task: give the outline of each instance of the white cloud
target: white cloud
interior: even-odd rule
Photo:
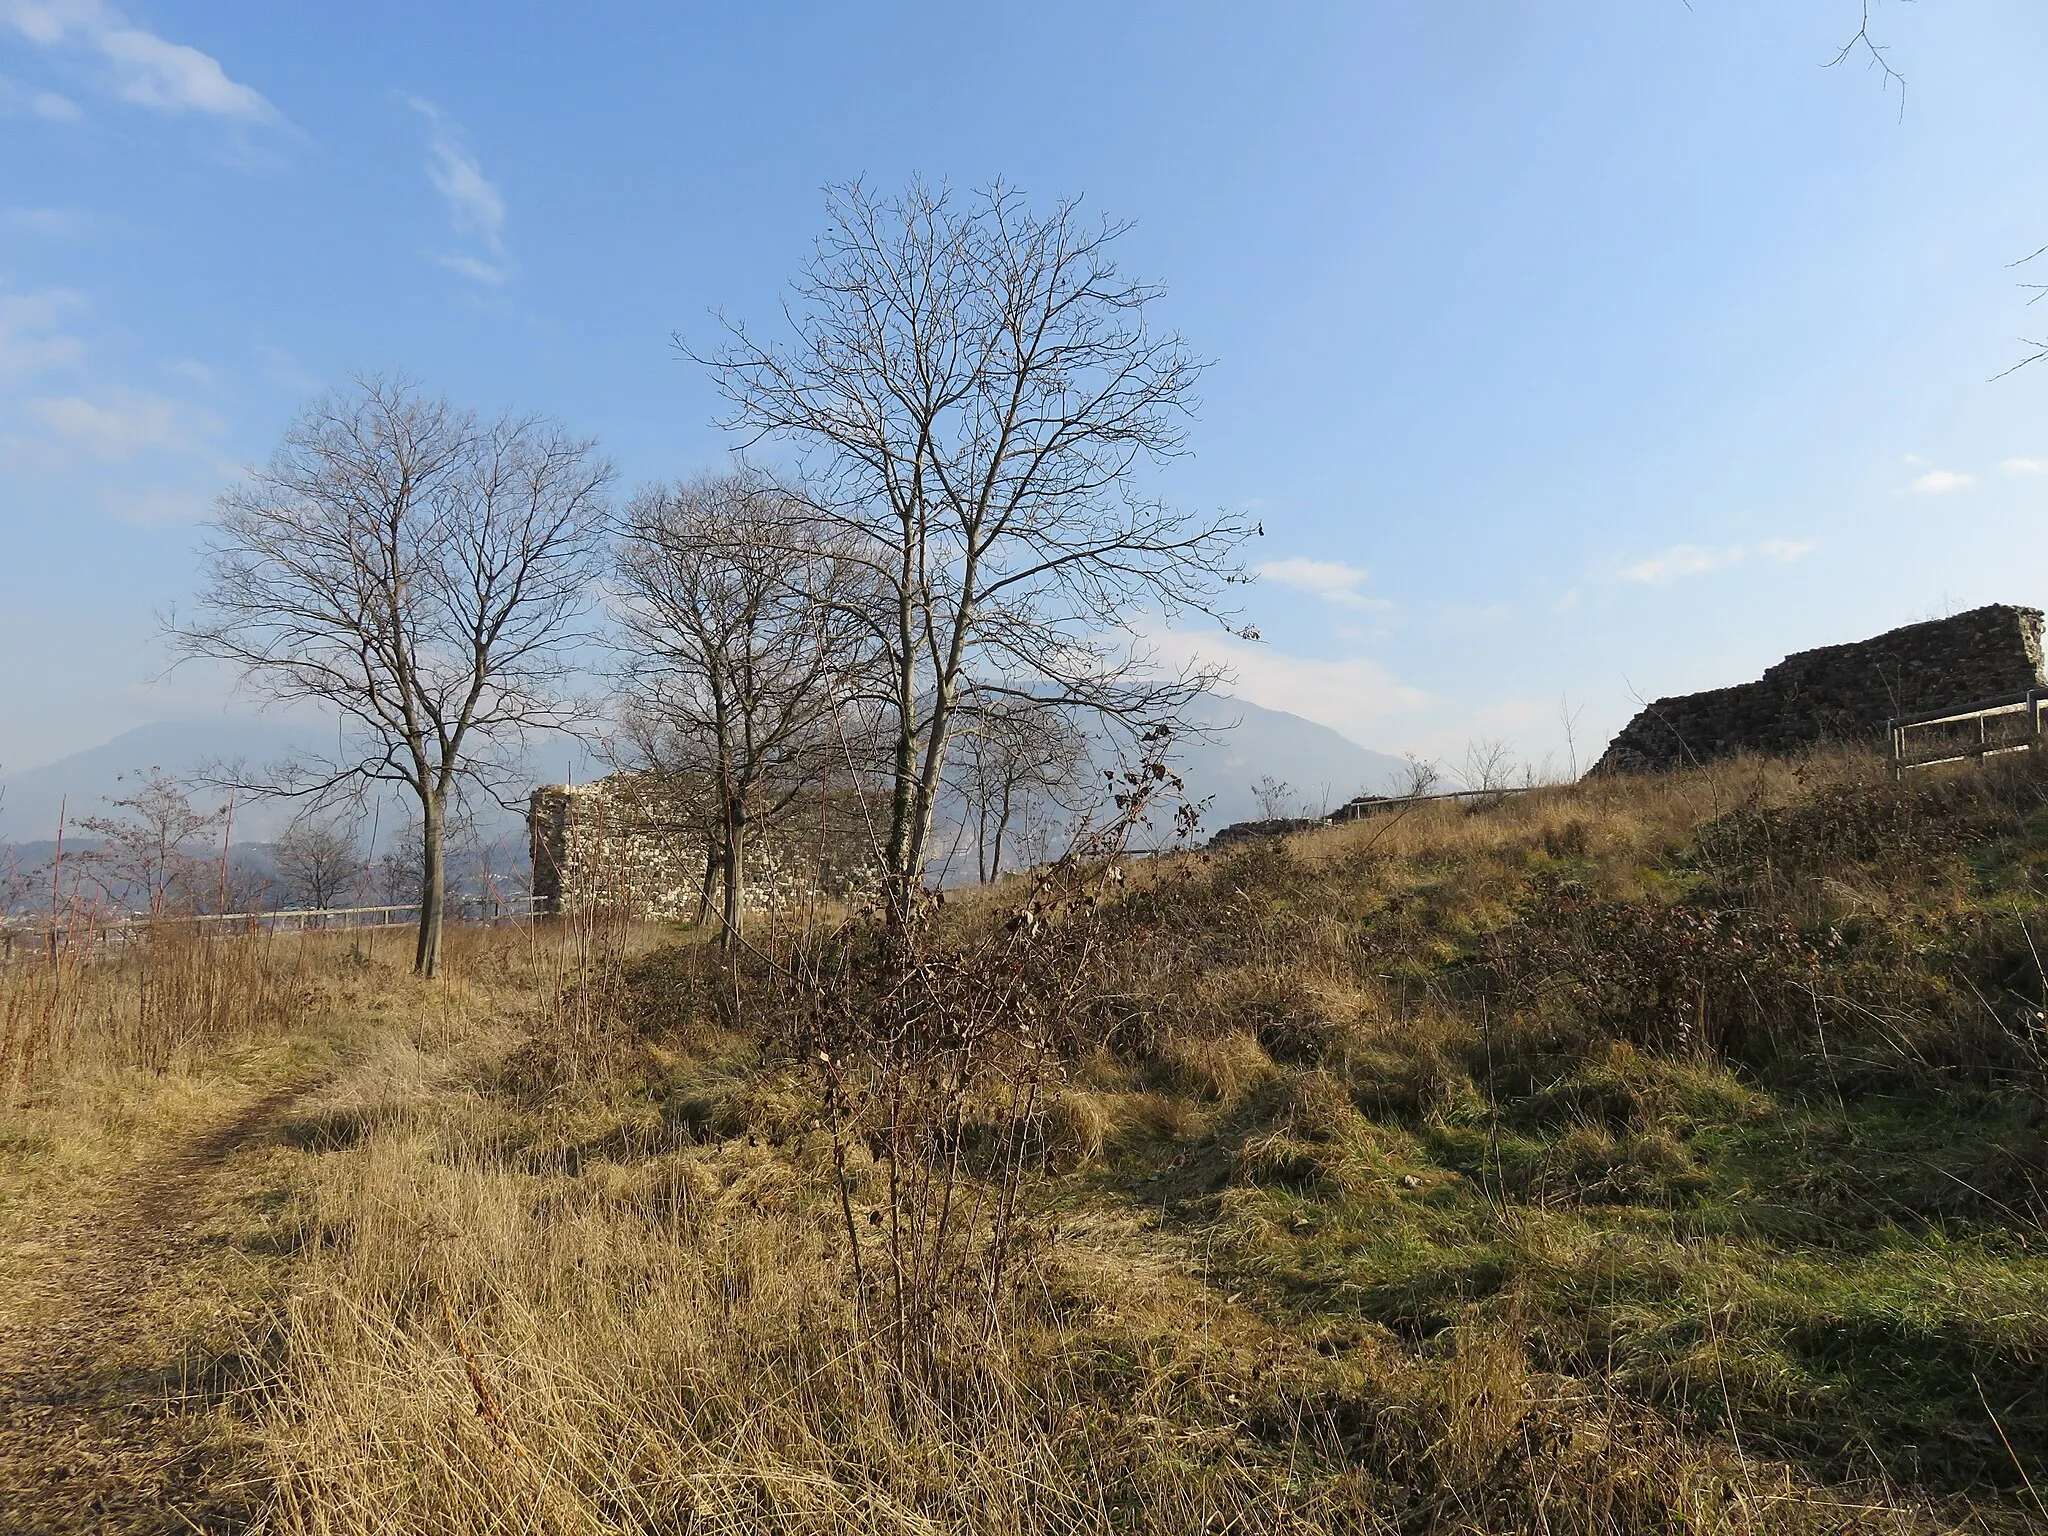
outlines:
[[[511,274],[503,239],[507,208],[501,191],[484,173],[479,161],[467,147],[461,128],[431,101],[410,95],[404,101],[430,124],[428,178],[445,203],[456,235],[477,240],[494,260],[485,260],[472,253],[459,252],[435,255],[434,261],[474,281],[491,286],[504,282]]]
[[[81,296],[65,289],[32,294],[0,294],[0,383],[15,383],[58,368],[74,366],[81,360],[83,348],[78,338],[61,330],[61,316],[83,305]]]
[[[95,54],[109,68],[114,95],[133,104],[166,113],[194,113],[247,122],[275,121],[276,111],[260,93],[229,78],[218,61],[198,49],[169,41],[130,23],[102,0],[0,0],[0,24],[7,24],[32,41],[49,47],[71,47]]]
[[[1967,474],[1945,470],[1931,470],[1917,477],[1901,490],[1898,494],[1924,494],[1933,495],[1944,494],[1974,485],[1976,478]]]
[[[180,403],[152,393],[119,389],[96,401],[78,395],[30,399],[20,405],[20,416],[39,429],[46,440],[102,462],[122,462],[142,452],[155,451],[186,454],[206,452],[203,439],[212,424],[196,418]]]
[[[1681,544],[1619,571],[1619,579],[1648,584],[1665,584],[1680,577],[1706,573],[1736,563],[1743,556],[1740,547],[1717,550],[1691,544]]]
[[[1814,540],[1769,539],[1750,546],[1737,545],[1718,548],[1689,544],[1678,545],[1615,572],[1615,579],[1653,585],[1665,585],[1683,577],[1704,574],[1734,566],[1751,557],[1759,557],[1782,563],[1789,563],[1803,557],[1818,546]]]
[[[1161,627],[1144,629],[1141,639],[1157,661],[1174,668],[1200,663],[1222,664],[1234,675],[1227,691],[1252,703],[1301,715],[1362,742],[1371,739],[1387,716],[1416,712],[1430,701],[1423,691],[1400,683],[1384,665],[1365,657],[1330,659],[1298,657],[1263,644],[1241,641],[1213,632],[1197,634]]]
[[[1259,578],[1306,593],[1333,604],[1361,610],[1387,609],[1393,606],[1387,600],[1368,597],[1358,590],[1369,578],[1368,571],[1339,562],[1315,560],[1303,557],[1292,557],[1258,565],[1255,570]]]
[[[2048,473],[2048,459],[2015,457],[2001,461],[2000,467],[2007,475],[2035,475]]]
[[[1803,557],[1818,547],[1817,540],[1797,540],[1772,539],[1761,542],[1754,547],[1754,552],[1763,557],[1783,563],[1790,563]]]
[[[508,267],[491,264],[473,256],[457,253],[437,255],[434,259],[440,265],[488,286],[496,286],[502,283],[511,275]]]
[[[25,86],[0,76],[0,116],[35,116],[51,122],[73,122],[83,115],[76,103],[57,93]]]

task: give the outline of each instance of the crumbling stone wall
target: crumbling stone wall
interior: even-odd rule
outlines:
[[[1882,740],[1887,719],[2042,688],[2042,610],[1998,603],[1943,619],[1904,626],[1871,639],[1793,654],[1750,683],[1655,701],[1640,712],[1613,740],[1592,772],[1634,772],[1676,767],[1744,751],[1783,753],[1825,741]]]
[[[554,915],[601,908],[664,922],[694,918],[703,882],[708,841],[699,822],[700,793],[688,782],[657,774],[618,774],[588,785],[542,787],[531,794],[528,818],[533,862],[533,892],[540,910]],[[767,837],[749,841],[745,870],[747,906],[756,910],[817,895],[845,896],[870,881],[875,864],[860,801],[850,796],[817,796],[808,812]]]

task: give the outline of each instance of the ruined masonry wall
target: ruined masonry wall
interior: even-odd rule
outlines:
[[[1888,718],[2042,688],[2042,610],[2001,604],[1893,630],[1868,640],[1796,653],[1771,668],[1756,682],[1654,701],[1617,734],[1594,769],[1595,774],[1672,768],[1745,750],[1780,754],[1824,741],[1881,740]]]
[[[688,920],[696,914],[708,843],[696,822],[697,799],[687,787],[651,774],[618,774],[586,786],[546,786],[532,793],[528,817],[532,848],[533,891],[541,910],[555,915],[602,908],[660,921]],[[782,831],[749,846],[746,871],[747,905],[757,910],[819,895],[842,896],[864,882],[873,862],[867,851],[864,821],[823,801],[806,828]]]

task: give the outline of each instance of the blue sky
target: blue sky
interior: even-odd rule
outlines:
[[[1565,758],[1559,700],[1570,701],[1583,762],[1644,697],[1746,679],[1785,653],[1989,600],[2048,601],[2048,365],[1994,381],[2048,325],[2011,264],[2048,240],[2048,10],[2034,0],[1874,5],[1873,30],[1908,83],[1905,101],[1861,60],[1820,67],[1857,27],[1861,0],[1447,0],[1314,4],[905,4],[304,6],[0,0],[0,767],[26,768],[145,721],[222,710],[226,680],[193,670],[162,679],[151,614],[185,594],[206,505],[311,394],[356,369],[404,369],[476,406],[540,408],[603,440],[628,484],[720,463],[715,398],[669,337],[710,334],[712,310],[764,320],[822,220],[822,186],[856,176],[1010,182],[1135,220],[1125,264],[1167,286],[1160,313],[1213,362],[1187,457],[1160,472],[1158,489],[1188,504],[1255,507],[1266,528],[1247,611],[1266,637],[1257,648],[1190,631],[1159,643],[1232,661],[1246,696],[1329,723],[1367,746],[1458,757],[1474,735]]]

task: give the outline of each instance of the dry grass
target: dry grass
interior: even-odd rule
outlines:
[[[1489,981],[1557,870],[1598,901],[1663,910],[1744,863],[1696,867],[1704,829],[1878,789],[1870,765],[1847,758],[1794,765],[1749,763],[1360,824],[1225,858],[1156,862],[1135,872],[1091,1001],[1063,1025],[1074,1048],[1039,1113],[1027,1263],[993,1335],[984,1316],[937,1316],[929,1367],[906,1377],[863,1320],[842,1229],[841,1189],[859,1218],[886,1213],[885,1166],[864,1150],[836,1163],[820,1075],[783,1051],[779,994],[759,976],[719,979],[684,952],[621,963],[583,952],[606,986],[581,992],[538,1044],[477,1011],[452,1034],[389,1033],[317,1107],[297,1181],[300,1242],[282,1377],[265,1413],[278,1531],[1108,1532],[1289,1531],[1787,1532],[2023,1528],[2036,1513],[2010,1467],[1964,1499],[1952,1463],[1842,1443],[1808,1338],[1864,1337],[1871,1369],[1922,1372],[1929,1398],[1874,1404],[1937,1423],[1950,1377],[1939,1330],[1959,1327],[2003,1410],[2039,1332],[2020,1322],[2042,1293],[2037,1260],[1951,1245],[1978,1298],[1938,1300],[1928,1234],[1768,1233],[1784,1188],[1749,1194],[1761,1138],[1825,1135],[1797,1095],[1700,1052],[1610,1034],[1546,991],[1518,1003]],[[1005,911],[1003,891],[963,900],[953,920],[971,935]],[[1861,865],[1827,873],[1908,902],[1906,888]],[[1879,1337],[1909,1315],[1934,1332]]]
[[[1016,1277],[996,1312],[939,1308],[916,1372],[880,1346],[851,1271],[848,1212],[872,1263],[891,1209],[887,1137],[865,1119],[835,1147],[831,1078],[793,1046],[788,990],[761,966],[722,974],[701,951],[603,927],[477,939],[435,987],[328,953],[301,964],[311,1003],[291,1032],[338,1030],[341,1068],[291,1115],[263,1217],[276,1304],[257,1352],[273,1366],[246,1408],[267,1481],[263,1528],[287,1536],[489,1532],[1311,1532],[1769,1533],[2039,1529],[2048,1516],[2029,1495],[2048,1281],[2032,1199],[2047,1074],[2028,1080],[2023,923],[2034,922],[2045,799],[2023,777],[1898,799],[1869,763],[1845,756],[1598,784],[1351,825],[1229,855],[1143,863],[1103,913],[1082,988],[1059,976],[1061,1058],[1034,1110]],[[970,1200],[998,1096],[958,1094],[959,1125],[915,1144],[960,1157]],[[1016,884],[959,901],[949,920],[966,957],[1019,900]],[[1818,964],[1781,975],[1771,925]],[[1722,1023],[1743,987],[1757,993],[1746,1034]],[[1670,1022],[1703,986],[1712,1027]]]
[[[491,1042],[483,1035],[434,1053],[398,1040],[362,1063],[314,1112],[360,1131],[301,1175],[307,1222],[283,1381],[268,1410],[278,1531],[1113,1532],[1396,1530],[1419,1517],[1435,1527],[1734,1531],[1832,1528],[1826,1505],[1781,1466],[1744,1469],[1727,1453],[1685,1444],[1649,1416],[1614,1399],[1590,1407],[1574,1387],[1539,1374],[1510,1337],[1477,1337],[1431,1363],[1379,1345],[1322,1354],[1203,1283],[1194,1254],[1155,1230],[1084,1217],[1036,1270],[1031,1298],[997,1349],[969,1333],[913,1391],[861,1340],[818,1148],[742,1135],[664,1149],[607,1135],[598,1104],[519,1111],[477,1085]],[[1904,1509],[1883,1511],[1890,1529],[1919,1528]]]

